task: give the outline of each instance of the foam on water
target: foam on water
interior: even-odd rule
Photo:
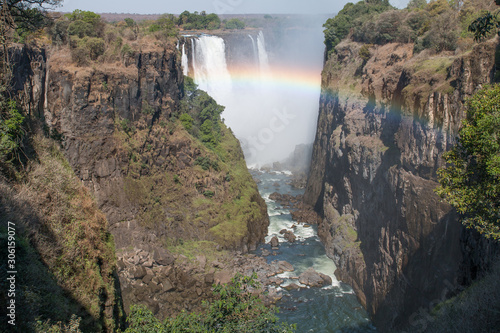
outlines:
[[[287,272],[277,275],[283,282],[277,291],[293,283],[299,286],[301,290],[281,291],[286,296],[277,304],[282,308],[278,316],[282,319],[292,323],[297,323],[298,332],[372,332],[377,331],[371,324],[366,312],[359,303],[351,287],[337,280],[334,274],[336,267],[333,261],[327,257],[324,247],[321,243],[317,234],[317,225],[306,225],[292,220],[290,210],[269,198],[270,194],[274,192],[296,196],[304,193],[287,184],[290,176],[288,171],[270,174],[259,171],[253,170],[252,174],[260,180],[258,186],[260,192],[267,204],[270,221],[266,243],[276,236],[279,241],[279,248],[272,250],[269,245],[262,246],[273,253],[267,258],[269,262],[276,260],[284,260],[292,264],[294,268],[294,272]],[[332,278],[332,284],[321,288],[311,288],[300,283],[297,278],[310,267]],[[291,244],[279,232],[284,229],[292,230],[297,240]],[[273,186],[276,182],[280,186]]]

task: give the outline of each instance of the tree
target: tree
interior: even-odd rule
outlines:
[[[467,103],[467,117],[463,122],[459,134],[458,141],[451,151],[445,153],[443,157],[447,163],[447,167],[438,170],[438,178],[441,185],[435,191],[455,208],[461,215],[462,223],[470,228],[474,228],[487,237],[500,238],[500,85],[486,87],[478,91]]]
[[[53,8],[59,5],[62,0],[3,0],[0,2],[1,8],[2,24],[13,28],[22,26],[24,28],[34,30],[40,28],[40,23],[45,21],[47,17],[46,9]]]
[[[183,313],[162,323],[144,306],[132,306],[130,314],[128,318],[129,326],[125,333],[167,332],[185,332],[202,333],[206,332],[257,333],[263,332],[274,333],[285,333],[294,332],[295,326],[284,323],[279,323],[274,310],[265,306],[258,297],[251,292],[259,287],[255,273],[250,278],[237,274],[228,284],[214,286],[215,300],[211,303],[205,303],[206,311],[200,314],[190,313]]]
[[[474,34],[474,40],[478,41],[486,37],[493,31],[496,29],[498,35],[500,36],[500,20],[498,17],[500,11],[498,11],[494,14],[488,11],[482,16],[478,18],[471,23],[468,30]],[[500,0],[495,0],[496,5],[500,7]]]

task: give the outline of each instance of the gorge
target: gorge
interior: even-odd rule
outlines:
[[[47,331],[52,322],[80,319],[83,332],[126,330],[132,307],[140,304],[159,320],[203,309],[202,301],[213,301],[213,285],[228,283],[235,274],[256,275],[265,302],[282,308],[279,319],[299,323],[297,331],[386,332],[396,331],[435,332],[434,324],[441,308],[459,303],[453,296],[489,275],[500,252],[499,243],[461,225],[458,213],[435,193],[439,169],[445,165],[442,155],[453,147],[466,110],[466,100],[482,87],[498,80],[499,58],[498,37],[471,44],[464,42],[453,51],[418,50],[418,42],[363,42],[353,33],[324,50],[322,26],[325,17],[300,20],[296,17],[291,25],[236,30],[182,31],[174,36],[146,32],[141,38],[124,33],[135,28],[119,26],[124,39],[108,33],[106,51],[100,58],[79,63],[76,51],[86,39],[48,46],[13,44],[7,56],[12,67],[8,93],[26,118],[26,133],[20,144],[23,154],[16,155],[15,170],[0,165],[0,219],[19,224],[19,266],[29,274],[19,280],[20,331]],[[485,316],[484,324],[494,328],[496,320]],[[493,312],[497,303],[494,287],[491,294]]]

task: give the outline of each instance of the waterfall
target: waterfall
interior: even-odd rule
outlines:
[[[269,64],[268,55],[266,51],[265,45],[265,41],[264,36],[262,31],[260,31],[257,38],[257,43],[259,60],[260,68],[261,70],[265,70],[269,69]]]
[[[188,75],[188,59],[187,55],[185,51],[185,43],[183,43],[182,46],[182,53],[181,62],[183,70],[183,75],[186,76]]]
[[[249,34],[248,37],[251,39],[252,43],[254,58],[257,63],[259,62],[258,48],[256,43],[253,37]]]
[[[222,104],[226,103],[231,93],[232,88],[231,77],[227,68],[225,50],[225,44],[223,39],[216,36],[202,36],[193,40],[194,44],[193,58],[194,78],[195,83],[198,84],[199,88],[208,92],[218,103]]]

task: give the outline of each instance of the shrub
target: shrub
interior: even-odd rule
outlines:
[[[362,46],[359,52],[359,56],[363,59],[364,62],[366,62],[371,58],[371,54],[369,48],[370,46],[366,44]]]
[[[76,20],[78,21],[71,22],[68,27],[68,31],[69,35],[75,35],[79,37],[80,38],[82,38],[86,36],[95,36],[95,32],[92,25],[81,20]]]
[[[325,43],[327,51],[328,52],[332,51],[338,43],[348,35],[351,29],[357,26],[361,26],[370,19],[373,14],[380,13],[393,8],[390,4],[388,0],[374,0],[370,1],[361,1],[355,4],[350,3],[346,4],[342,10],[333,18],[328,19],[324,25]]]
[[[97,60],[97,58],[103,54],[104,54],[105,48],[105,44],[103,39],[101,38],[90,37],[86,37],[80,41],[81,45],[80,46],[85,48],[87,51],[91,60]]]
[[[225,23],[225,28],[228,29],[244,29],[245,27],[245,23],[237,18],[232,18],[234,19],[231,19]]]
[[[129,326],[124,333],[155,332],[233,332],[237,333],[252,332],[288,333],[295,331],[295,326],[279,322],[274,309],[266,307],[254,292],[260,285],[255,281],[257,277],[255,273],[249,277],[238,274],[227,284],[214,286],[215,299],[211,302],[205,303],[206,309],[202,314],[188,313],[182,313],[175,318],[167,319],[162,323],[144,306],[133,305],[128,320]]]
[[[447,200],[461,215],[462,223],[470,228],[474,228],[487,237],[500,238],[500,140],[500,111],[498,107],[500,103],[500,85],[490,86],[478,91],[467,103],[467,117],[463,122],[459,134],[458,141],[451,151],[443,155],[448,167],[438,170],[438,177],[441,186],[436,190],[439,195]]]
[[[1,106],[0,115],[0,166],[2,169],[10,166],[12,158],[13,159],[21,141],[24,133],[23,126],[24,118],[18,110],[15,102],[11,100],[1,101],[0,108]]]
[[[78,66],[84,66],[88,65],[88,59],[89,61],[88,54],[88,50],[84,47],[77,47],[71,49],[71,53],[72,61]]]
[[[183,113],[179,118],[181,122],[185,129],[189,131],[192,129],[193,123],[193,119],[189,114]]]

